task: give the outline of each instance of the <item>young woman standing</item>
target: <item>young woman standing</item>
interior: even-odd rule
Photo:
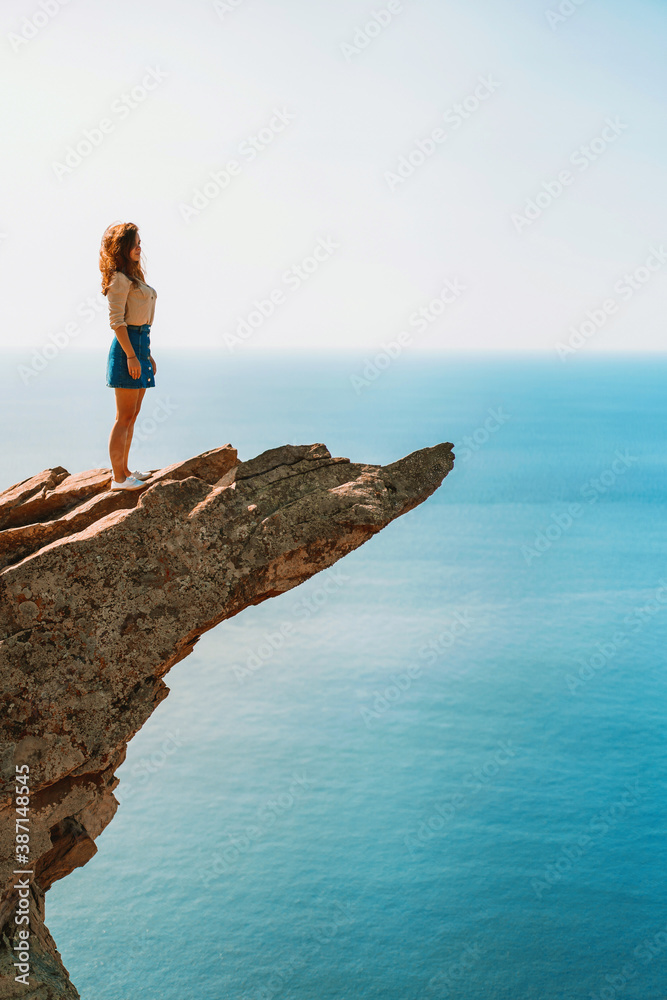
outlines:
[[[150,330],[155,311],[156,290],[146,283],[141,262],[141,244],[137,226],[132,223],[120,223],[109,226],[102,237],[99,265],[102,276],[102,292],[108,299],[110,325],[114,333],[107,360],[107,386],[114,388],[116,401],[116,418],[109,440],[109,451],[113,474],[111,489],[141,489],[151,473],[129,471],[128,459],[134,426],[146,389],[155,385],[156,364],[150,352]]]

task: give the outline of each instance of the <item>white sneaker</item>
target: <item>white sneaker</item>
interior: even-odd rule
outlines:
[[[132,477],[138,480],[144,481],[150,478],[152,474],[151,472],[144,472],[134,471],[130,473]]]
[[[142,481],[130,476],[125,479],[124,482],[117,482],[113,479],[110,488],[112,490],[135,490],[144,487],[146,484]]]

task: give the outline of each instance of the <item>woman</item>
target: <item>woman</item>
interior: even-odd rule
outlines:
[[[108,297],[110,325],[115,334],[109,351],[107,365],[107,386],[114,388],[116,400],[116,418],[109,440],[109,452],[113,473],[112,490],[132,490],[142,488],[151,473],[131,472],[128,465],[128,458],[134,427],[146,389],[155,385],[156,364],[150,353],[150,328],[154,315],[156,291],[145,282],[141,259],[141,244],[137,226],[132,223],[119,223],[108,227],[102,238],[99,264],[102,277],[102,293]]]

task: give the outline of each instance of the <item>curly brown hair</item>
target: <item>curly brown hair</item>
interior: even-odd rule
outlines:
[[[122,271],[134,284],[137,278],[145,283],[145,278],[142,264],[131,259],[130,252],[134,244],[138,226],[133,223],[116,223],[109,226],[104,232],[100,246],[99,265],[102,277],[102,292],[105,296],[115,271]]]

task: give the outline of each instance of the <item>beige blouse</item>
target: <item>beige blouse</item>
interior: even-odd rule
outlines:
[[[144,282],[138,281],[138,286],[133,284],[129,278],[122,272],[116,271],[112,278],[107,291],[110,324],[113,331],[120,325],[135,325],[152,324],[154,316],[156,295],[156,290]]]

